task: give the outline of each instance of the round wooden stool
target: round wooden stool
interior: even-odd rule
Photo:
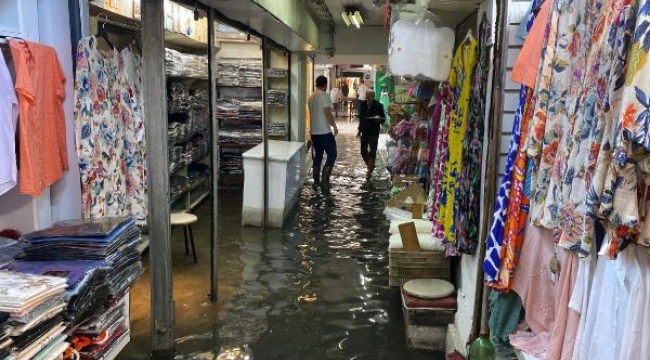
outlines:
[[[192,228],[192,224],[198,221],[198,216],[188,213],[172,213],[170,217],[170,222],[172,227],[177,226],[183,226],[185,246],[186,254],[189,254],[189,250],[188,241],[191,246],[194,263],[197,263],[197,256],[195,246],[194,238]]]

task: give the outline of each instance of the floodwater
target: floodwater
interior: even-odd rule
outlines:
[[[196,210],[199,220],[194,229],[199,260],[197,265],[184,252],[182,232],[176,229],[172,234],[177,359],[215,359],[229,349],[243,350],[257,359],[445,359],[442,354],[407,349],[399,293],[388,286],[387,251],[389,225],[382,214],[389,186],[384,164],[379,158],[374,180],[365,183],[365,166],[358,153],[358,141],[355,137],[356,128],[353,124],[341,123],[342,133],[337,137],[339,156],[332,178],[333,188],[327,195],[306,186],[302,190],[299,202],[283,229],[261,231],[255,228],[242,228],[240,224],[241,194],[223,194],[221,198],[219,228],[218,302],[212,304],[207,299],[209,287],[209,201]],[[119,359],[146,359],[150,354],[150,301],[148,272],[132,289],[132,340]]]

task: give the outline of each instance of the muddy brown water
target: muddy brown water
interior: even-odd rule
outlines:
[[[185,255],[181,230],[172,231],[174,290],[176,316],[176,359],[216,359],[221,349],[247,347],[253,359],[444,359],[443,354],[407,349],[400,300],[397,290],[388,286],[387,252],[389,224],[383,215],[389,185],[384,163],[378,159],[374,180],[365,183],[363,162],[360,158],[354,125],[342,123],[342,132],[337,138],[339,154],[332,181],[334,186],[328,195],[307,186],[301,192],[299,202],[283,228],[264,232],[257,228],[241,228],[241,194],[222,193],[220,206],[218,262],[219,276],[218,301],[212,305],[207,299],[209,288],[209,205],[207,201],[195,210],[199,220],[194,228],[199,262],[194,264],[190,256]],[[149,276],[148,271],[132,289],[132,341],[118,359],[147,359],[150,351],[150,303]]]

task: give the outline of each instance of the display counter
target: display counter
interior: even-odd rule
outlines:
[[[304,144],[300,142],[280,141],[268,140],[268,204],[269,208],[268,221],[268,227],[281,227],[285,218],[297,201],[300,189],[304,181],[301,168],[304,163],[305,154],[303,150]],[[264,193],[263,185],[264,173],[264,144],[262,143],[243,154],[244,172],[244,186],[242,216],[242,225],[263,226]]]

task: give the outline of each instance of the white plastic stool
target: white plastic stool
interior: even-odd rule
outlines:
[[[198,263],[193,233],[191,225],[197,221],[198,221],[198,217],[192,214],[188,213],[171,213],[170,220],[171,226],[183,226],[186,255],[190,253],[189,252],[188,239],[191,246],[194,263]]]

